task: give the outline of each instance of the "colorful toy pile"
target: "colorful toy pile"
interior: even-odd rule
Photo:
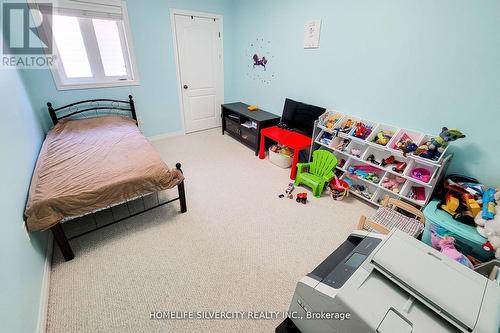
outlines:
[[[416,151],[418,147],[415,143],[411,138],[411,137],[404,133],[401,137],[398,142],[396,142],[393,148],[397,149],[402,151],[404,156],[406,157],[408,153],[410,153]]]
[[[374,167],[367,165],[359,165],[357,166],[349,166],[347,171],[352,175],[363,179],[368,180],[376,184],[378,184],[380,180],[379,175],[382,171]]]
[[[360,122],[356,122],[354,129],[353,136],[358,138],[364,140],[371,134],[373,127],[373,126],[365,124],[366,123]]]
[[[500,260],[500,215],[497,210],[497,203],[500,199],[500,189],[489,188],[483,192],[481,201],[482,203],[482,211],[476,215],[475,220],[477,227],[477,232],[487,239],[489,240],[483,245],[483,249],[487,251],[495,251],[495,257]]]
[[[346,134],[350,132],[355,124],[355,122],[351,119],[347,119],[344,123],[339,129],[339,131]]]
[[[372,141],[373,142],[383,146],[386,146],[387,144],[391,139],[394,134],[393,132],[379,131],[375,137]]]
[[[329,128],[327,129],[332,129],[337,121],[342,117],[342,115],[338,113],[330,111],[327,111],[320,119],[320,124],[324,127]]]
[[[500,189],[489,188],[475,181],[453,181],[457,176],[450,176],[443,182],[443,187],[446,191],[445,196],[439,207],[450,214],[456,220],[469,225],[475,226],[478,233],[489,240],[483,245],[483,249],[487,251],[495,251],[495,256],[500,260],[500,215],[497,210],[497,203],[500,199]]]

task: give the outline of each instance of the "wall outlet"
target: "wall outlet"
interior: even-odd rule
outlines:
[[[137,120],[139,125],[142,125],[143,123],[143,121],[141,117],[138,117]]]

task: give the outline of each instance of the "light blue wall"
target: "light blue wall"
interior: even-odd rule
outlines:
[[[37,323],[44,263],[47,240],[47,233],[32,234],[30,240],[24,230],[22,216],[33,169],[44,134],[38,118],[35,114],[28,99],[17,71],[13,70],[0,70],[0,99],[2,103],[2,118],[0,122],[0,137],[1,153],[0,174],[3,175],[0,190],[0,226],[2,233],[0,244],[0,332],[35,332]]]
[[[113,88],[58,91],[55,86],[50,70],[29,70],[22,73],[25,85],[32,102],[37,112],[43,115],[45,128],[49,128],[51,123],[45,106],[47,101],[51,101],[56,105],[63,105],[74,101],[96,97],[124,99],[131,93],[134,97],[139,116],[143,123],[141,127],[146,136],[153,136],[181,130],[181,117],[177,92],[176,72],[170,18],[170,8],[185,9],[220,14],[224,15],[225,71],[225,97],[232,95],[231,71],[233,67],[231,61],[232,39],[231,16],[233,4],[231,0],[126,0],[141,84],[137,86]]]
[[[310,1],[288,0],[240,0],[235,2],[234,25],[233,77],[235,99],[259,105],[277,114],[281,114],[284,98],[289,97],[375,120],[430,133],[439,133],[442,126],[462,129],[467,138],[453,144],[455,156],[450,170],[475,176],[484,182],[500,185],[498,169],[500,164],[499,146],[500,110],[500,1],[436,0],[403,1],[391,0],[320,0]],[[276,72],[276,78],[268,85],[246,76],[251,60],[245,53],[256,37],[270,41],[268,50],[272,57],[267,70]],[[320,49],[303,50],[303,30],[305,22],[312,19],[322,19]]]

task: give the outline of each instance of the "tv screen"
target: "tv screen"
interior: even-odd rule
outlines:
[[[287,124],[288,128],[295,130],[304,134],[308,136],[312,136],[313,131],[314,127],[314,122],[324,113],[326,109],[324,108],[311,105],[295,101],[287,98],[285,102],[284,108],[281,121]]]

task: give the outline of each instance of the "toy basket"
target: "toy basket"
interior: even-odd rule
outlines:
[[[292,164],[292,156],[290,156],[274,152],[270,148],[269,153],[269,160],[274,164],[282,168],[287,169],[285,168],[290,168]]]

